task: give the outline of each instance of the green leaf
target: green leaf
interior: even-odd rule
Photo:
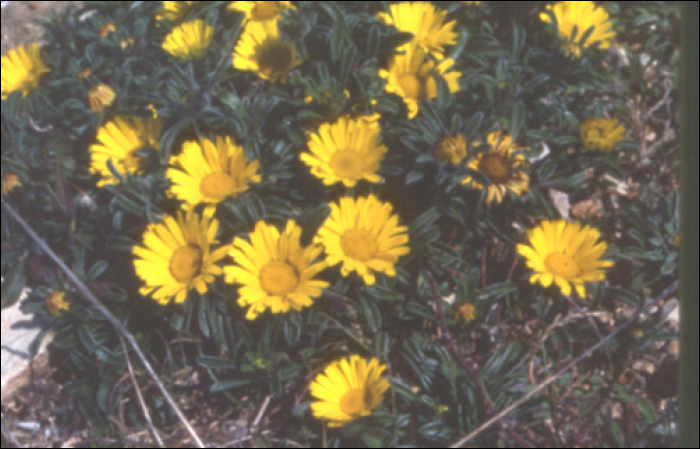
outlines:
[[[17,303],[21,297],[26,284],[26,277],[25,268],[26,254],[24,254],[8,274],[5,279],[2,285],[1,308],[5,309],[12,306]]]
[[[231,380],[218,382],[212,385],[210,389],[210,393],[218,393],[242,387],[251,385],[252,381],[248,379],[241,379],[239,380]]]
[[[198,358],[196,363],[200,366],[207,369],[216,370],[234,370],[240,368],[240,363],[234,360],[229,359],[225,359],[214,357],[203,356]]]

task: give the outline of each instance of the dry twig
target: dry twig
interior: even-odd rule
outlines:
[[[124,352],[128,370],[132,382],[141,408],[148,426],[157,444],[160,448],[164,448],[165,446],[163,441],[154,425],[151,417],[146,405],[133,369],[130,357],[124,340],[120,335],[120,339]]]
[[[124,326],[97,298],[90,290],[77,276],[56,254],[48,245],[19,215],[4,199],[0,198],[3,211],[7,213],[28,235],[57,265],[65,274],[81,295],[93,305],[107,320],[121,336],[128,342],[140,360],[147,372],[163,395],[166,401],[173,410],[197,446],[201,448],[206,447],[163,384],[133,336]]]
[[[463,446],[508,415],[520,406],[535,396],[584,360],[611,341],[627,328],[637,322],[640,316],[647,313],[678,290],[679,284],[677,280],[668,288],[655,300],[646,306],[643,310],[632,317],[609,335],[590,348],[572,362],[555,374],[550,377],[537,387],[507,408],[497,414],[485,423],[468,435],[456,443],[450,446],[450,448],[459,448]]]

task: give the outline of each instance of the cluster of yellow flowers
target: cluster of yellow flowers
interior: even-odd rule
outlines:
[[[219,222],[214,217],[218,203],[238,196],[262,181],[259,160],[251,161],[229,135],[186,141],[179,155],[172,158],[165,176],[172,182],[168,194],[183,202],[182,211],[147,226],[141,246],[133,248],[135,271],[145,284],[140,292],[163,304],[184,302],[192,289],[204,295],[218,276],[238,286],[239,306],[247,308],[247,318],[253,320],[266,311],[284,313],[309,307],[330,284],[318,278],[322,270],[339,265],[343,277],[355,273],[368,285],[375,284],[377,273],[395,277],[397,260],[409,253],[408,227],[400,225],[392,206],[373,195],[357,198],[345,197],[329,205],[331,212],[308,247],[301,245],[301,227],[290,219],[282,231],[267,222],[259,221],[247,238],[235,237],[230,245],[219,243]],[[389,11],[378,16],[385,23],[414,35],[378,74],[386,81],[385,90],[403,98],[410,120],[419,113],[420,101],[430,101],[438,97],[438,76],[442,77],[451,93],[458,92],[460,74],[453,59],[446,56],[446,47],[456,44],[456,23],[430,2],[409,2],[391,5]],[[556,284],[566,296],[574,290],[584,298],[585,283],[603,280],[610,261],[600,260],[607,248],[594,228],[564,221],[546,221],[527,233],[530,244],[516,247],[534,273],[530,280],[546,287]],[[380,183],[378,172],[388,148],[383,144],[378,116],[342,116],[308,133],[308,151],[300,154],[300,160],[327,186],[340,184],[349,189],[361,182]],[[462,164],[472,172],[461,183],[485,192],[486,203],[501,203],[509,192],[518,197],[528,190],[526,150],[501,131],[489,134],[484,145],[474,142],[473,147],[487,147],[485,152],[470,154],[463,136],[446,136],[435,145],[435,158],[443,163]],[[302,63],[290,42],[282,41],[277,21],[283,11],[296,9],[289,1],[235,1],[228,6],[228,11],[244,13],[243,30],[232,53],[234,69],[249,71],[270,82],[285,82],[290,70]],[[336,426],[370,413],[380,402],[390,383],[381,376],[386,368],[375,359],[368,362],[356,356],[332,364],[311,384],[310,393],[320,401],[311,406],[314,414]],[[95,143],[91,147],[91,172],[99,176],[98,187],[119,182],[112,170],[122,175],[144,173],[149,165],[141,150],[159,147],[163,126],[155,111],[151,118],[114,117],[98,129]],[[592,2],[564,2],[547,7],[556,18],[566,54],[580,57],[582,50],[595,42],[607,49],[613,34],[607,13]],[[196,2],[166,1],[156,20],[177,24],[161,43],[164,50],[179,60],[192,60],[205,56],[216,30],[203,19],[183,22]],[[2,99],[17,90],[25,95],[38,86],[41,76],[49,70],[42,61],[37,43],[14,50],[2,57]],[[624,136],[624,130],[616,120],[593,118],[581,124],[581,140],[592,150],[612,150]],[[116,93],[102,83],[91,90],[89,99],[92,109],[99,112],[114,101]],[[53,296],[49,306],[53,314],[68,309],[62,296]],[[462,305],[458,313],[469,321],[475,317],[473,305]],[[3,193],[9,192],[19,181],[8,176],[3,181]],[[594,30],[584,43],[579,38],[592,26]],[[542,13],[541,20],[551,22],[550,13]],[[228,255],[232,263],[220,265]],[[203,205],[202,214],[194,210]]]

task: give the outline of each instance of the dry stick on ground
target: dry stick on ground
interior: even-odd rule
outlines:
[[[139,403],[149,428],[157,444],[161,448],[165,448],[164,443],[153,423],[152,419],[146,405],[133,369],[130,357],[124,340],[120,335],[120,341],[124,351],[130,378],[134,386]]]
[[[51,258],[66,275],[83,297],[89,301],[107,320],[132,348],[142,363],[148,374],[152,379],[162,394],[198,447],[205,448],[205,446],[159,378],[133,336],[124,326],[97,298],[75,274],[36,233],[3,198],[0,198],[3,211],[7,212],[39,247]]]
[[[633,316],[617,329],[562,369],[513,404],[497,414],[470,434],[458,442],[450,446],[450,448],[459,448],[463,446],[508,415],[520,406],[535,396],[580,363],[589,357],[599,349],[611,341],[627,328],[636,323],[641,315],[646,314],[678,290],[679,283],[677,280],[669,287],[656,299],[646,306],[644,309]]]
[[[19,448],[23,447],[21,445],[13,434],[7,429],[6,428],[4,423],[0,422],[1,429],[3,437],[7,440],[8,440],[9,443],[18,448]]]
[[[454,345],[452,337],[446,324],[441,295],[437,286],[432,272],[428,272],[427,277],[432,290],[437,311],[439,323],[446,349],[465,371],[476,385],[478,395],[486,416],[491,417],[493,413],[493,402],[489,396],[480,373],[478,366],[465,360]]]

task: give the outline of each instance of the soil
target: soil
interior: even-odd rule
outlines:
[[[41,41],[43,34],[42,28],[34,22],[35,19],[48,18],[52,11],[58,11],[63,10],[72,5],[75,9],[83,3],[79,1],[9,1],[3,3],[1,23],[2,34],[1,47],[1,51],[3,55],[9,50],[21,44],[34,41]]]

